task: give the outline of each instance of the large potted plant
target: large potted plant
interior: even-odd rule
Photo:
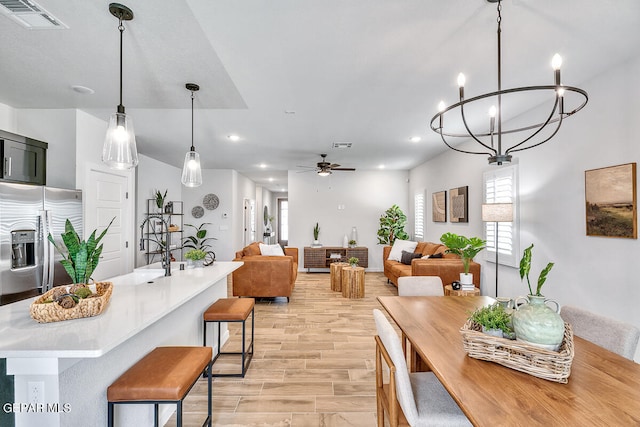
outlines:
[[[314,237],[313,246],[321,246],[321,245],[318,239],[320,230],[319,224],[317,221],[313,229],[313,235]]]
[[[536,292],[533,294],[529,278],[531,268],[533,243],[523,253],[520,263],[520,276],[522,281],[526,278],[529,291],[528,297],[518,297],[515,301],[515,311],[513,315],[513,326],[517,339],[550,350],[557,350],[560,346],[564,337],[564,322],[559,314],[559,305],[556,301],[546,298],[541,294],[541,290],[554,263],[550,262],[542,270],[538,278]],[[548,306],[548,302],[555,304],[555,310]],[[518,300],[523,300],[527,303],[519,305]]]
[[[461,284],[473,284],[473,275],[469,271],[470,263],[477,254],[486,247],[486,241],[476,237],[467,238],[467,237],[450,233],[446,233],[441,236],[440,240],[447,248],[446,253],[452,253],[460,256],[463,264],[464,273],[460,273],[460,280]]]
[[[96,238],[96,230],[94,230],[87,241],[82,241],[68,218],[65,223],[65,232],[61,235],[66,251],[59,247],[50,233],[48,239],[62,256],[61,263],[71,278],[74,284],[87,284],[98,265],[103,248],[103,246],[100,242],[115,219],[115,216],[102,233]]]
[[[403,211],[395,204],[385,212],[380,218],[380,227],[377,233],[379,244],[392,245],[396,239],[409,240],[409,235],[404,230],[407,218]]]

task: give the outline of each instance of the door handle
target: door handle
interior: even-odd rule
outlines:
[[[5,157],[4,162],[5,160],[5,171],[4,176],[6,177],[10,177],[12,173],[12,164],[11,157]]]

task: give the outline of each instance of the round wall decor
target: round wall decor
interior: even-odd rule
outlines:
[[[194,218],[201,218],[204,214],[204,210],[202,206],[196,206],[192,209],[191,213]]]
[[[212,193],[205,195],[203,199],[203,204],[206,209],[211,210],[215,210],[219,205],[219,200],[218,196]]]

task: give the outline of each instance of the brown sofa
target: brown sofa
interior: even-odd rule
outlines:
[[[254,242],[236,253],[234,261],[241,261],[245,264],[232,273],[233,291],[233,296],[260,297],[290,297],[294,287],[297,275],[298,265],[298,248],[284,248],[285,256],[265,256],[261,255],[258,242]]]
[[[411,265],[407,265],[394,260],[387,260],[391,251],[391,246],[385,246],[383,249],[383,259],[384,273],[388,280],[396,286],[398,282],[398,278],[404,276],[439,276],[444,285],[449,285],[454,281],[459,280],[460,273],[464,272],[463,264],[458,255],[452,254],[444,254],[447,248],[443,245],[438,243],[424,242],[419,242],[414,252],[424,255],[431,255],[439,253],[443,254],[443,258],[431,258],[425,259],[417,258],[412,260]],[[469,272],[473,274],[473,282],[476,287],[480,288],[480,264],[471,261]]]

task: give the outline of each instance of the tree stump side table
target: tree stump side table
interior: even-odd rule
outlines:
[[[472,290],[454,290],[451,285],[446,285],[444,288],[444,292],[445,296],[479,296],[480,294],[480,289],[476,287]]]
[[[362,267],[342,267],[342,297],[353,299],[358,298],[364,298],[365,294],[365,269]]]
[[[342,289],[342,269],[350,265],[348,263],[340,262],[335,262],[330,264],[330,274],[331,290],[340,292]]]

